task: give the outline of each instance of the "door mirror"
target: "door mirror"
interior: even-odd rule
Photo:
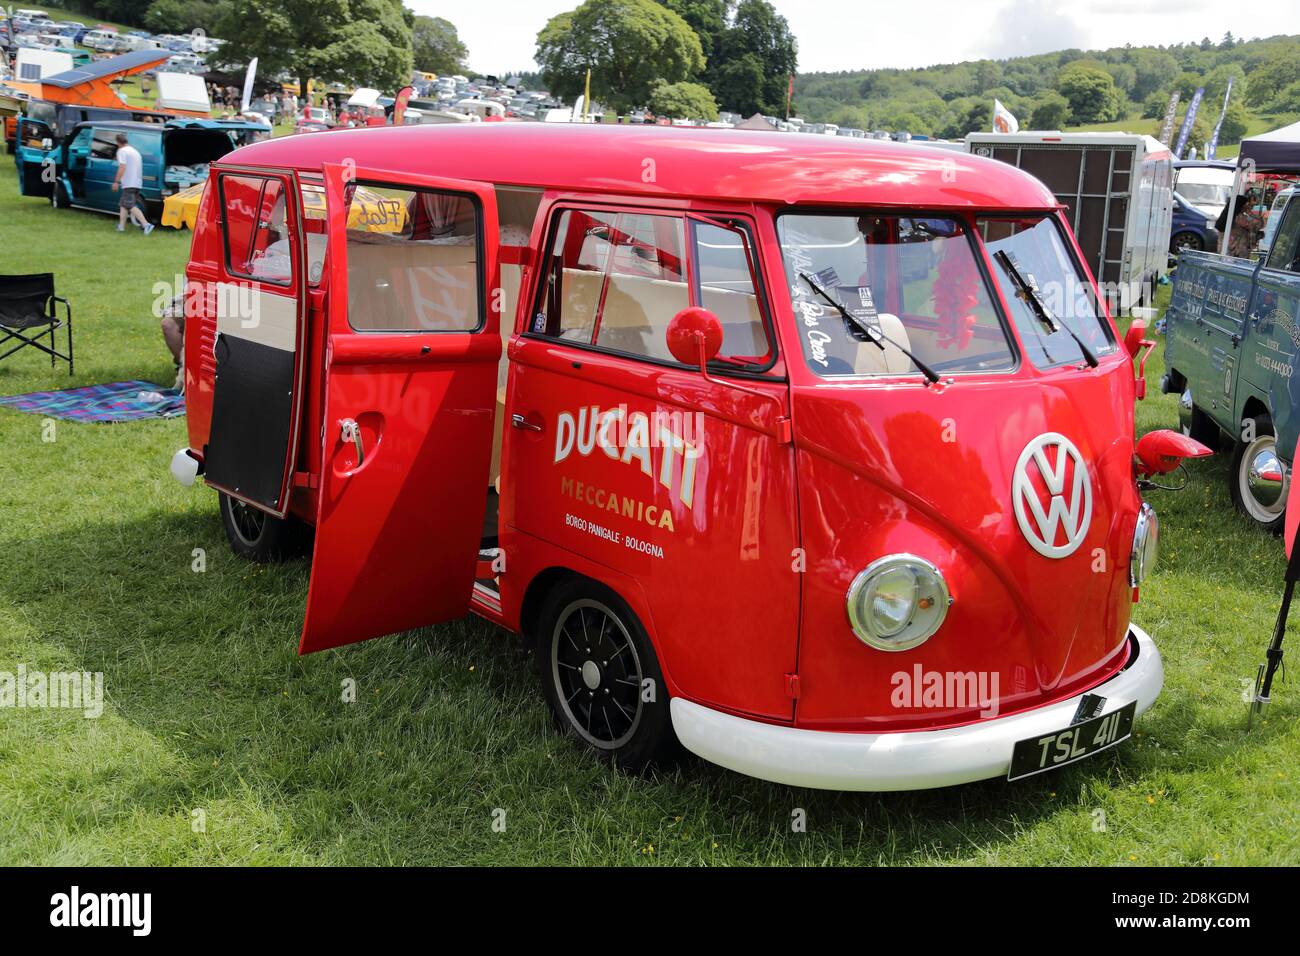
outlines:
[[[1140,318],[1134,318],[1124,338],[1124,347],[1132,359],[1138,363],[1138,367],[1135,382],[1135,397],[1140,400],[1144,398],[1146,389],[1145,376],[1145,365],[1150,352],[1154,349],[1156,342],[1146,338],[1146,325],[1144,320]]]
[[[1124,338],[1124,345],[1131,358],[1136,358],[1143,345],[1146,331],[1146,325],[1144,320],[1140,318],[1134,318]]]
[[[723,342],[723,329],[717,316],[707,309],[696,306],[682,309],[671,320],[666,331],[666,338],[669,351],[676,360],[686,365],[697,366],[705,371],[708,363],[720,353]]]

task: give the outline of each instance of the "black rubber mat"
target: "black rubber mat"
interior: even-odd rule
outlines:
[[[215,345],[217,359],[212,421],[205,463],[205,476],[210,483],[235,492],[251,501],[279,510],[282,478],[287,457],[293,407],[292,389],[295,353],[223,334]]]

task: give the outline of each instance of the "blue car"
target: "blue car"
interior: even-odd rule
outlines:
[[[21,157],[19,183],[21,194],[46,197],[56,207],[72,207],[117,214],[119,194],[111,189],[117,172],[117,135],[125,132],[129,143],[141,153],[143,185],[140,196],[147,216],[155,222],[160,216],[165,197],[206,179],[209,164],[244,144],[270,134],[269,126],[250,122],[203,119],[173,119],[159,123],[114,119],[79,122],[51,149]]]
[[[1176,255],[1185,250],[1200,251],[1217,249],[1220,235],[1215,226],[1215,219],[1207,217],[1205,212],[1175,191],[1173,195],[1173,205],[1171,225],[1170,251]]]

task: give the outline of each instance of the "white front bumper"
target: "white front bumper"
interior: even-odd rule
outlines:
[[[711,762],[757,778],[795,786],[852,791],[897,791],[942,787],[1006,775],[1016,742],[1069,727],[1077,710],[1082,694],[1041,708],[950,729],[883,733],[824,732],[769,724],[729,715],[677,697],[670,704],[675,733],[687,749]],[[1137,655],[1127,667],[1088,692],[1106,697],[1103,715],[1136,701],[1138,715],[1150,708],[1163,686],[1163,669],[1160,655],[1151,637],[1132,624],[1129,631],[1137,646]]]

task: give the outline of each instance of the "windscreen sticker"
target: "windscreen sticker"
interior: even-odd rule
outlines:
[[[850,314],[854,316],[860,323],[878,332],[882,331],[878,313],[870,285],[847,286],[841,285],[836,287],[838,294],[837,298]],[[857,341],[873,341],[860,327],[846,323],[848,334]]]
[[[793,275],[791,286],[792,306],[802,327],[805,344],[805,355],[808,361],[829,370],[831,363],[827,348],[834,338],[823,329],[821,321],[827,308],[815,296],[802,277],[812,267],[812,257],[806,246],[799,243],[798,237],[793,234],[787,238],[787,256]]]
[[[841,281],[837,271],[833,265],[814,274],[814,278],[819,286],[824,289],[827,289],[840,286]]]

